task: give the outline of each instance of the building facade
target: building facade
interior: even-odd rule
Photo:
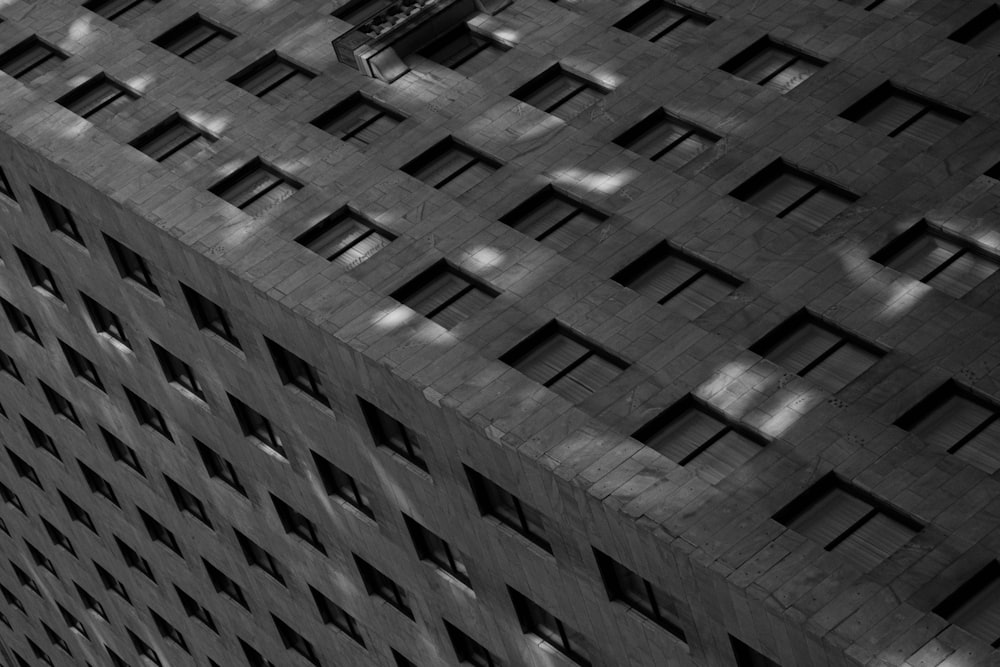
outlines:
[[[1000,7],[984,0],[654,0],[372,1],[288,0],[10,0],[0,4],[0,435],[0,662],[5,666],[262,666],[951,667],[1000,664],[1000,222]]]

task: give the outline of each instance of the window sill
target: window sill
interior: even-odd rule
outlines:
[[[198,405],[207,409],[208,405],[204,397],[197,394],[180,384],[174,381],[169,381],[170,386],[186,398],[198,404]]]
[[[361,520],[374,526],[378,526],[378,523],[374,516],[367,513],[363,510],[354,505],[348,501],[338,496],[331,496],[334,500],[348,511],[356,515]]]
[[[378,447],[388,453],[391,458],[395,460],[403,466],[407,468],[414,474],[425,479],[428,483],[433,484],[433,478],[428,471],[396,451],[388,447],[382,446]]]
[[[101,331],[96,331],[97,335],[105,340],[122,352],[131,354],[133,352],[132,348],[107,332]]]
[[[459,589],[464,593],[470,594],[474,599],[476,595],[470,583],[466,583],[451,573],[432,562],[428,561],[431,567],[435,569],[436,574],[457,589]]]
[[[61,239],[70,246],[74,248],[78,252],[84,253],[87,257],[90,257],[89,249],[83,244],[67,234],[59,230],[53,230],[53,235]]]
[[[165,305],[161,295],[143,284],[127,276],[124,276],[122,281],[128,284],[143,296],[160,305]]]
[[[241,360],[246,361],[246,355],[242,349],[231,341],[223,336],[210,329],[204,328],[200,328],[200,331],[208,338],[215,341],[218,344],[222,346],[241,359]]]
[[[537,555],[551,561],[555,561],[555,557],[553,553],[547,550],[516,530],[497,518],[489,515],[484,515],[484,519],[491,523],[493,523],[500,532],[505,533],[515,539]]]
[[[673,650],[683,651],[686,655],[690,653],[689,645],[683,640],[666,627],[626,604],[619,601],[613,601],[612,605],[619,608],[628,617],[650,629],[651,634],[655,633],[654,636],[662,636],[671,643]]]
[[[59,306],[68,310],[68,307],[62,298],[50,291],[41,287],[36,286],[32,286],[33,291],[48,302]]]

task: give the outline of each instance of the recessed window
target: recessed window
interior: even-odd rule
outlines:
[[[0,591],[8,604],[16,608],[24,614],[26,614],[25,608],[22,602],[8,589],[0,584]]]
[[[91,0],[82,6],[108,20],[120,23],[125,23],[137,17],[157,4],[160,0]]]
[[[851,335],[802,309],[748,348],[797,375],[808,378],[828,391],[836,393],[859,377],[882,357],[884,352],[873,344]]]
[[[81,245],[85,244],[73,214],[70,210],[47,196],[32,188],[34,194],[42,215],[51,231],[60,233]]]
[[[47,267],[23,251],[18,248],[14,248],[21,263],[30,284],[42,293],[60,300],[64,300],[57,285],[53,274]]]
[[[268,449],[284,458],[287,458],[285,449],[277,432],[268,419],[232,395],[228,395],[234,413],[243,435],[256,441]]]
[[[403,514],[404,521],[418,554],[421,559],[430,561],[465,585],[471,588],[471,583],[463,557],[444,540],[409,517]]]
[[[40,519],[53,545],[62,549],[67,552],[75,558],[78,558],[76,551],[72,543],[65,534],[60,531],[48,521],[40,516]]]
[[[0,499],[2,499],[4,503],[13,507],[23,514],[26,514],[24,507],[18,496],[6,486],[0,483]]]
[[[139,514],[151,540],[155,542],[159,542],[171,551],[182,558],[183,556],[179,543],[174,534],[161,523],[142,510],[138,509]]]
[[[23,569],[16,565],[13,561],[8,561],[18,581],[21,586],[29,589],[41,598],[42,594],[38,585]]]
[[[850,484],[831,473],[824,477],[773,516],[775,520],[820,544],[827,551],[838,553],[866,570],[874,568],[911,540],[923,528],[918,522]]]
[[[54,664],[49,656],[33,641],[29,638],[27,641],[36,660],[39,660],[50,667],[54,667]]]
[[[734,657],[737,667],[782,667],[780,664],[772,660],[730,635],[729,638]]]
[[[564,250],[604,222],[608,216],[556,190],[550,184],[500,218],[501,222],[557,250]]]
[[[56,48],[44,42],[35,35],[24,40],[0,55],[0,70],[13,77],[28,83],[42,76],[53,72],[67,56]]]
[[[131,665],[114,652],[111,648],[104,644],[104,648],[107,652],[110,659],[113,667],[131,667]]]
[[[1000,49],[1000,6],[994,3],[990,5],[967,23],[950,35],[949,39],[978,48],[995,50]]]
[[[934,609],[934,613],[942,617],[990,643],[993,648],[1000,648],[1000,563],[994,559],[960,586]]]
[[[119,438],[102,427],[98,427],[113,459],[123,464],[141,476],[146,476],[135,451]]]
[[[235,347],[240,348],[239,340],[234,334],[232,325],[226,312],[216,304],[188,287],[182,283],[181,287],[197,325],[200,329],[208,331],[218,336]]]
[[[484,69],[494,62],[509,48],[489,37],[473,30],[468,25],[463,23],[443,35],[418,53],[426,58],[466,76],[470,76]]]
[[[190,654],[190,650],[182,634],[172,625],[150,608],[150,613],[156,626],[158,631],[162,637],[172,642],[186,652]]]
[[[375,444],[390,449],[427,472],[428,468],[423,456],[423,447],[421,437],[402,423],[366,401],[359,399],[360,406]]]
[[[93,563],[105,589],[114,593],[126,602],[131,605],[131,599],[129,593],[122,583],[112,575],[104,568],[95,561]]]
[[[276,561],[272,555],[253,541],[238,531],[234,529],[237,541],[249,565],[255,566],[263,571],[283,586],[286,586],[285,580],[281,573]]]
[[[477,667],[502,667],[501,661],[493,655],[483,646],[468,635],[450,623],[443,621],[459,662]]]
[[[410,605],[408,593],[394,581],[362,559],[355,555],[354,558],[368,594],[380,597],[412,620],[415,618]]]
[[[116,267],[121,277],[130,280],[155,294],[159,294],[150,272],[148,264],[144,258],[119,242],[105,235],[103,235]]]
[[[96,367],[89,359],[62,341],[59,341],[61,349],[74,376],[80,378],[100,390],[105,392],[105,388],[101,380]]]
[[[598,550],[594,549],[594,553],[609,599],[619,601],[634,609],[663,627],[680,640],[686,642],[685,633],[681,630],[676,600],[655,585]]]
[[[218,629],[216,624],[210,613],[192,597],[175,585],[174,589],[177,596],[188,617],[195,618],[215,633],[218,634]]]
[[[703,39],[702,31],[715,20],[694,12],[689,9],[661,0],[651,0],[616,23],[614,27],[626,31],[653,42],[672,47]]]
[[[308,83],[315,75],[272,51],[228,80],[234,84],[261,98],[272,102],[287,98],[291,92]]]
[[[0,194],[16,202],[17,200],[14,194],[14,192],[6,173],[3,169],[0,169]]]
[[[500,163],[461,144],[450,137],[436,144],[416,158],[402,167],[402,171],[454,197],[460,196],[484,181],[501,166]]]
[[[194,439],[195,444],[201,458],[208,474],[212,477],[220,480],[242,495],[247,496],[246,491],[240,480],[235,468],[230,462],[216,453],[199,440]]]
[[[84,608],[106,622],[108,621],[108,617],[103,607],[100,602],[85,590],[75,583],[74,584],[75,588]]]
[[[499,360],[514,367],[529,377],[572,401],[583,401],[592,393],[609,385],[629,364],[586,340],[568,328],[553,320],[538,330],[502,356]]]
[[[251,216],[259,215],[293,195],[302,186],[274,168],[255,158],[209,189],[212,193],[244,211]]]
[[[82,423],[73,405],[67,399],[43,382],[38,381],[53,413],[58,416],[66,419],[78,427],[82,429]]]
[[[900,89],[887,81],[843,112],[841,117],[891,137],[900,137],[929,146],[942,139],[967,119],[968,115],[948,108],[938,103]]]
[[[784,94],[802,83],[822,68],[825,62],[773,41],[765,36],[721,66],[722,70],[756,84]]]
[[[266,337],[265,341],[280,378],[283,384],[293,386],[302,391],[325,406],[329,407],[329,403],[323,390],[317,369],[303,359]]]
[[[20,383],[24,384],[23,378],[13,358],[4,352],[0,351],[0,371],[8,375]]]
[[[465,467],[471,490],[481,513],[496,518],[551,554],[551,546],[545,535],[545,525],[546,521],[541,513],[501,487],[472,469]]]
[[[353,268],[373,255],[394,240],[395,236],[383,231],[346,207],[331,215],[297,237],[294,241],[346,269]]]
[[[327,132],[340,140],[350,143],[360,148],[364,148],[373,143],[393,129],[404,120],[404,116],[381,105],[360,93],[355,93],[311,121],[311,124]]]
[[[137,653],[144,662],[158,667],[162,667],[162,663],[156,651],[142,640],[129,629],[125,628]]]
[[[394,649],[391,649],[391,653],[393,657],[396,667],[418,667],[418,665],[404,656]]]
[[[178,114],[174,114],[167,119],[132,141],[130,145],[158,161],[173,165],[180,165],[196,155],[208,144],[215,141],[214,137],[206,131],[188,121]]]
[[[196,496],[187,490],[168,476],[164,474],[164,479],[179,510],[192,516],[210,528],[212,528],[212,524],[209,518],[203,502]]]
[[[76,633],[89,640],[90,638],[85,626],[72,614],[64,607],[60,604],[56,603],[60,611],[60,613],[66,625],[71,631]]]
[[[46,624],[42,621],[42,625],[46,635],[50,642],[66,654],[72,655],[69,645],[56,633]]]
[[[156,343],[151,341],[153,349],[166,379],[172,384],[190,393],[201,400],[205,400],[204,394],[191,367],[178,357],[169,352]]]
[[[327,597],[311,586],[309,587],[318,611],[324,623],[339,628],[364,648],[365,644],[358,628],[356,620],[349,614]]]
[[[250,612],[250,607],[242,590],[239,585],[207,561],[202,558],[202,563],[205,568],[211,582],[216,591],[232,600]]]
[[[287,534],[294,535],[325,555],[326,551],[321,541],[315,523],[282,500],[271,494],[272,503],[283,528]]]
[[[296,632],[287,624],[273,614],[270,615],[282,642],[286,649],[291,650],[297,653],[310,663],[318,666],[320,663],[313,645],[302,636]]]
[[[4,299],[0,298],[0,303],[13,331],[24,335],[40,345],[43,345],[40,336],[31,318],[18,308]]]
[[[539,109],[565,120],[572,119],[585,109],[602,98],[609,91],[581,77],[566,70],[557,64],[551,67],[520,88],[514,91],[511,96]]]
[[[379,12],[392,4],[392,0],[349,0],[345,4],[332,12],[332,15],[338,18],[354,25],[359,25]]]
[[[779,218],[786,219],[810,231],[814,231],[833,218],[857,200],[857,196],[819,178],[798,169],[780,160],[776,160],[731,192],[731,196],[751,204]]]
[[[47,452],[58,460],[62,460],[57,448],[52,438],[40,428],[26,418],[22,416],[22,420],[28,433],[30,439],[34,446]]]
[[[663,109],[659,109],[616,138],[613,142],[673,169],[679,169],[704,152],[712,148],[719,139],[719,137],[696,126],[669,116]]]
[[[1000,258],[987,253],[966,240],[948,235],[930,227],[925,221],[921,221],[896,238],[872,256],[873,260],[909,275],[953,297],[960,298],[976,287],[1000,269]]]
[[[59,494],[67,513],[71,520],[82,525],[92,532],[98,534],[96,527],[90,515],[81,507],[62,492],[61,490]]]
[[[392,294],[394,298],[446,328],[451,328],[460,322],[480,313],[499,293],[442,260],[426,270]]]
[[[947,381],[896,420],[895,425],[913,433],[929,444],[945,451],[991,474],[1000,469],[1000,455],[995,444],[1000,436],[1000,407],[953,381]]]
[[[5,448],[10,459],[15,473],[21,478],[26,479],[39,488],[45,490],[34,468],[23,459],[8,448]]]
[[[676,308],[684,315],[693,319],[724,299],[741,285],[740,281],[699,259],[690,256],[672,247],[665,242],[661,242],[614,275],[613,280],[655,300],[660,304]]]
[[[103,478],[82,462],[78,460],[77,462],[81,470],[81,472],[88,486],[93,493],[103,496],[113,504],[120,509],[120,505],[113,487]]]
[[[866,11],[871,11],[877,8],[886,9],[902,9],[909,5],[914,0],[840,0],[852,6],[861,7]]]
[[[507,588],[523,631],[535,635],[577,664],[587,667],[591,664],[586,657],[586,641],[583,635],[516,590]]]
[[[239,642],[247,662],[248,667],[274,667],[273,663],[265,659],[261,653],[247,643],[242,639],[238,637]]]
[[[351,476],[317,453],[311,452],[318,472],[327,494],[331,496],[337,496],[369,517],[374,519],[374,513],[371,507],[370,493],[366,486],[359,483]]]
[[[208,21],[199,14],[195,14],[153,40],[154,44],[194,63],[200,63],[211,57],[229,41],[234,38],[234,34]]]
[[[89,315],[95,329],[99,333],[104,334],[128,348],[131,348],[123,324],[117,315],[82,292],[80,296]]]
[[[149,428],[165,438],[173,442],[173,438],[164,416],[162,412],[127,388],[123,388],[130,405],[137,421],[141,425]]]
[[[136,93],[102,73],[92,78],[59,98],[56,102],[81,117],[96,123],[112,118],[140,96]]]

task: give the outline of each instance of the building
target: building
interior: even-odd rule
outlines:
[[[985,0],[642,0],[612,1],[330,0],[10,0],[0,5],[0,306],[0,461],[0,662],[5,666],[280,666],[957,667],[1000,664],[1000,421],[1000,104],[1000,7]]]

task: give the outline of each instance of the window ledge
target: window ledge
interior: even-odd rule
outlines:
[[[474,589],[451,573],[430,561],[428,561],[429,565],[434,568],[437,575],[462,592],[471,595],[474,599],[476,596]]]
[[[659,636],[665,637],[666,641],[669,641],[674,649],[682,651],[686,654],[690,654],[690,648],[688,644],[664,626],[628,605],[620,601],[614,600],[611,605],[619,608],[625,615],[649,628]]]
[[[189,389],[174,381],[169,381],[170,386],[186,398],[200,405],[201,407],[208,408],[208,405],[206,399],[196,394]]]
[[[97,335],[105,340],[122,352],[132,354],[133,350],[127,345],[123,343],[118,339],[106,332],[98,331]]]
[[[205,328],[201,328],[200,331],[209,338],[215,341],[224,347],[244,361],[246,361],[246,354],[242,349],[224,337],[215,332],[210,329]]]
[[[331,496],[336,502],[350,512],[356,515],[361,520],[374,526],[379,525],[376,519],[346,500],[338,496]]]
[[[428,483],[433,484],[434,482],[433,478],[428,471],[413,462],[393,449],[380,444],[378,448],[383,450],[389,454],[391,458],[410,470],[412,473],[425,479]]]
[[[484,515],[483,518],[489,522],[494,524],[500,532],[508,534],[537,555],[553,562],[556,560],[554,554],[548,551],[521,533],[494,516]]]

